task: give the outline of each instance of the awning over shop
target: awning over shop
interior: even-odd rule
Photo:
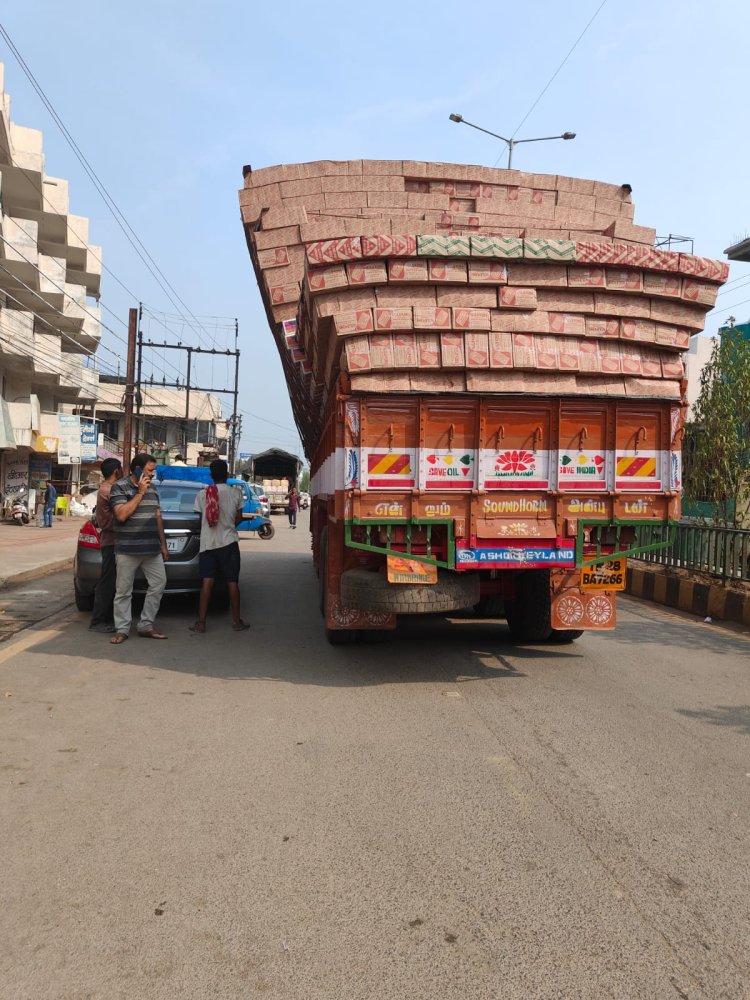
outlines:
[[[32,442],[31,447],[34,452],[38,454],[53,454],[57,452],[58,446],[58,437],[45,435],[34,432],[32,436]]]
[[[0,397],[0,448],[15,448],[17,445],[11,423],[9,408],[5,400]]]

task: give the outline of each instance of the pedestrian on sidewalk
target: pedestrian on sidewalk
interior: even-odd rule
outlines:
[[[202,585],[199,602],[199,618],[189,629],[196,633],[205,633],[207,614],[215,580],[219,575],[225,580],[229,594],[233,631],[242,631],[250,627],[240,616],[240,593],[238,583],[240,568],[239,536],[236,527],[242,520],[244,497],[237,488],[227,484],[228,466],[224,460],[218,459],[210,463],[210,473],[214,484],[199,492],[195,502],[195,511],[201,513],[201,526],[199,563]]]
[[[52,528],[57,496],[57,491],[51,481],[46,481],[45,485],[44,500],[44,527]]]
[[[294,485],[286,496],[288,503],[288,510],[289,526],[296,530],[296,522],[300,499],[298,490]]]
[[[97,495],[95,514],[96,523],[100,538],[100,548],[102,560],[101,573],[95,589],[93,609],[89,630],[97,632],[110,633],[115,631],[114,620],[114,598],[116,590],[116,567],[115,552],[114,517],[110,501],[111,490],[114,483],[122,477],[123,471],[120,461],[115,458],[107,458],[101,463],[100,470],[104,478]]]
[[[132,622],[132,594],[135,575],[140,567],[147,581],[148,587],[137,630],[139,636],[155,639],[167,639],[166,635],[157,631],[154,624],[166,584],[166,571],[163,563],[169,559],[158,496],[151,483],[156,467],[156,458],[141,452],[130,462],[130,475],[117,480],[111,488],[110,501],[114,517],[116,565],[117,569],[114,608],[115,636],[109,641],[119,645],[128,639]]]

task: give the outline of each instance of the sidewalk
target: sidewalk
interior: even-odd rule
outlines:
[[[86,518],[70,516],[56,519],[52,528],[39,528],[33,523],[20,527],[10,521],[0,520],[0,589],[33,580],[72,567],[78,533],[85,522]]]

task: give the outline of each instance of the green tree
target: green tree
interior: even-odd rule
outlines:
[[[307,467],[302,470],[300,478],[300,483],[299,488],[301,492],[309,492],[310,480],[310,471]]]
[[[729,325],[721,330],[710,359],[701,373],[700,390],[691,421],[686,428],[684,452],[685,458],[685,496],[688,503],[707,502],[715,509],[714,521],[723,525],[737,527],[745,524],[750,508],[750,343],[735,326],[732,318]]]

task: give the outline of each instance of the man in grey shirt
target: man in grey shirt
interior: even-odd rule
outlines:
[[[115,634],[111,640],[112,644],[122,644],[129,636],[132,620],[132,592],[136,572],[140,567],[149,585],[137,629],[139,636],[155,639],[167,639],[165,635],[155,630],[154,623],[166,584],[165,562],[169,559],[158,496],[151,483],[156,467],[156,460],[150,455],[142,453],[134,457],[130,465],[130,475],[120,479],[111,487],[110,504],[114,515],[115,551],[117,566],[117,584],[114,605]]]
[[[242,520],[244,496],[234,487],[227,484],[228,468],[225,460],[217,459],[210,464],[210,472],[214,484],[201,491],[195,500],[195,510],[201,514],[200,556],[199,561],[202,584],[199,606],[199,617],[190,630],[197,633],[204,633],[206,629],[206,618],[215,579],[219,575],[225,580],[229,593],[233,630],[241,631],[250,627],[240,618],[240,596],[238,582],[240,567],[239,537],[236,527]]]

